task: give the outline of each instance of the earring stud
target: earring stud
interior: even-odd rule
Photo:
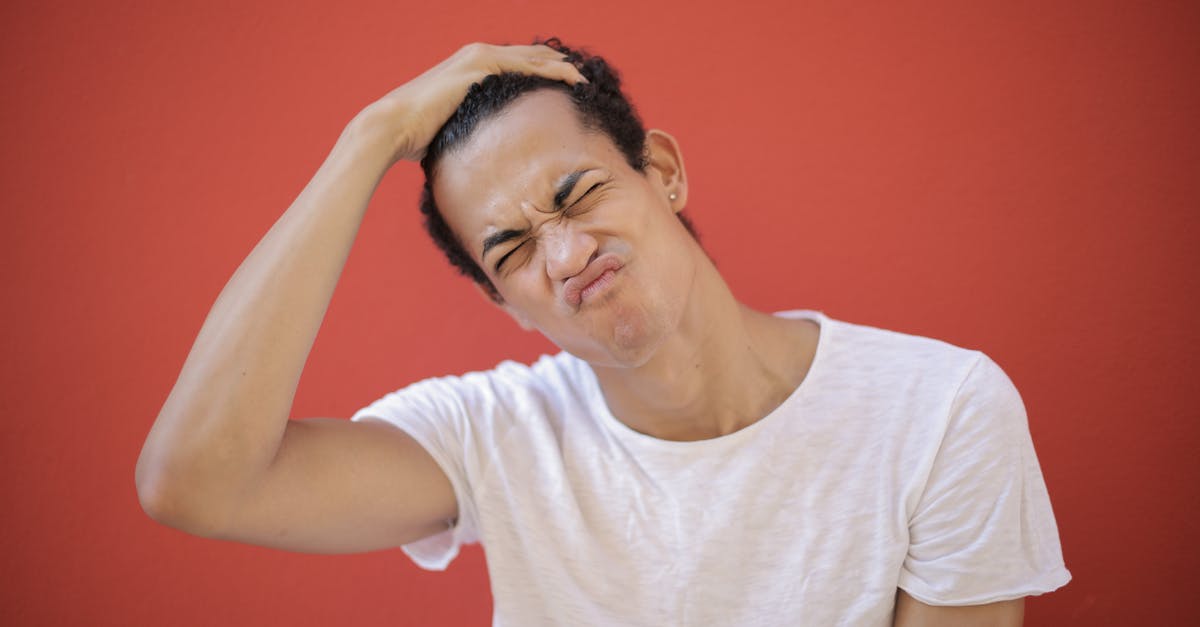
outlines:
[[[672,192],[673,193],[670,193],[668,197],[670,201],[675,201],[678,197],[676,193]]]

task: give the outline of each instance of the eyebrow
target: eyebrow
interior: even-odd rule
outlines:
[[[553,198],[554,212],[561,210],[566,200],[573,191],[577,183],[583,175],[591,171],[591,169],[575,170],[563,178]],[[481,258],[485,258],[492,248],[509,241],[523,236],[528,233],[528,229],[507,229],[490,235],[483,240]]]
[[[591,170],[577,170],[565,177],[560,185],[554,197],[554,210],[557,211],[563,208],[563,204],[566,199],[570,195],[580,178]]]
[[[486,258],[489,250],[497,246],[513,239],[518,238],[526,234],[529,230],[517,230],[509,229],[492,234],[484,240],[481,258]]]

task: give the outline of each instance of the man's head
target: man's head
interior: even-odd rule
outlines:
[[[525,328],[538,330],[560,347],[594,364],[627,365],[642,364],[680,323],[702,253],[680,211],[686,203],[686,180],[681,155],[672,137],[660,131],[646,132],[620,89],[616,74],[599,57],[586,58],[551,41],[580,67],[589,83],[572,86],[541,78],[506,74],[490,76],[470,89],[466,99],[433,140],[422,163],[427,179],[422,200],[428,230],[453,263],[477,282],[481,289]]]
[[[571,87],[565,83],[537,76],[510,73],[491,75],[471,87],[461,104],[432,140],[421,163],[425,178],[420,204],[426,230],[450,263],[480,286],[493,299],[500,297],[487,275],[468,253],[446,224],[433,193],[433,182],[441,156],[466,142],[480,124],[499,113],[520,96],[540,89],[556,89],[570,96],[583,125],[590,130],[606,134],[635,171],[644,172],[646,165],[645,143],[646,131],[631,102],[622,91],[619,75],[603,58],[567,48],[556,38],[536,42],[560,51],[590,82]],[[698,239],[694,225],[683,211],[676,215],[689,232]]]

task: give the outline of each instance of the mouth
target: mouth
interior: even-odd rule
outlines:
[[[574,308],[580,307],[584,301],[594,299],[607,290],[614,283],[616,275],[624,265],[614,253],[608,253],[595,258],[585,267],[583,271],[567,280],[564,286],[563,297],[567,304]]]

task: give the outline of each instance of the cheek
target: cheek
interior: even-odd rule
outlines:
[[[548,284],[549,280],[539,257],[523,260],[523,265],[503,278],[493,281],[502,297],[509,305],[522,311],[532,320],[536,320],[551,312],[554,306],[553,293]]]
[[[648,206],[641,209],[636,218],[636,227],[631,231],[636,238],[635,245],[643,255],[650,259],[662,269],[672,268],[680,265],[687,253],[687,246],[690,236],[676,215],[668,207]]]

